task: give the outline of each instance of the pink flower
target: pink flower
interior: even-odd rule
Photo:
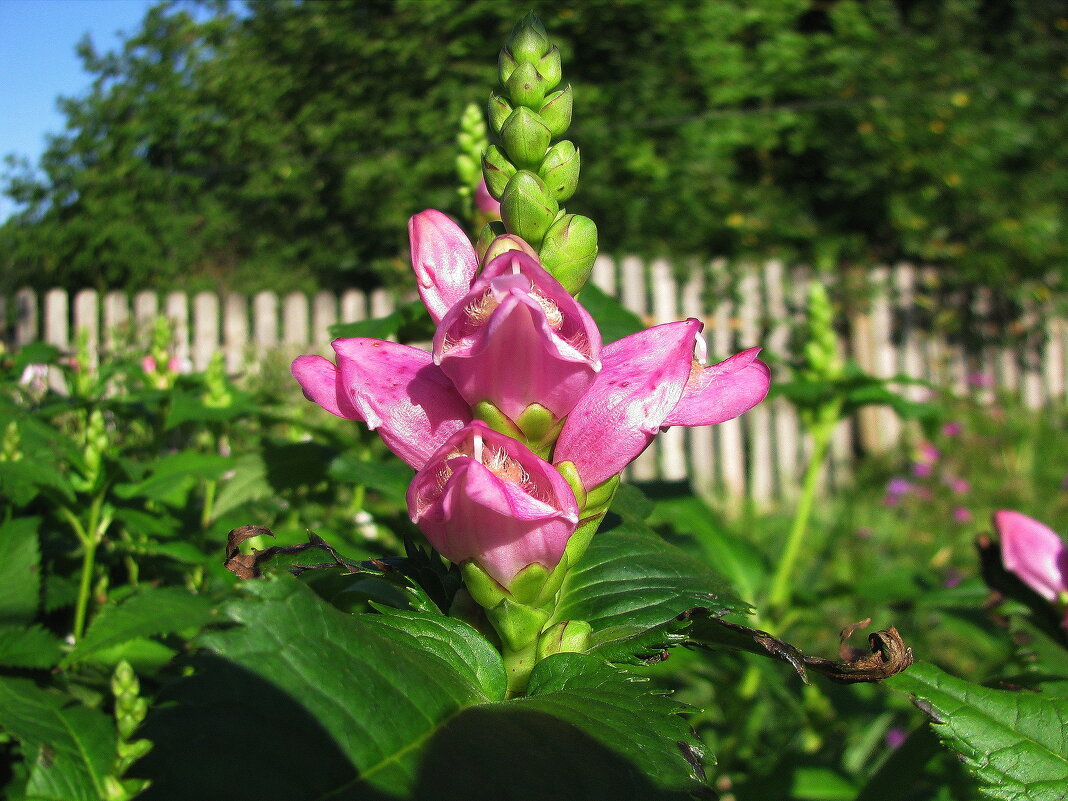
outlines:
[[[888,483],[886,491],[888,495],[901,496],[908,494],[912,489],[912,485],[907,479],[900,477],[893,477]]]
[[[955,522],[963,524],[970,522],[973,518],[973,516],[969,509],[965,507],[956,507],[953,511],[953,518]]]
[[[141,361],[141,367],[144,373],[156,373],[158,365],[155,359],[152,355],[145,355]]]
[[[970,492],[971,486],[967,480],[959,477],[952,477],[947,483],[951,491],[955,494],[960,495],[964,495]]]
[[[390,450],[413,468],[420,469],[442,444],[472,419],[469,407],[438,367],[434,365],[430,354],[414,347],[372,339],[336,339],[332,344],[337,357],[337,366],[321,356],[299,356],[290,369],[307,398],[338,417],[364,421],[370,429],[377,430]]]
[[[507,589],[519,571],[536,562],[551,571],[560,562],[565,548],[579,521],[576,497],[561,475],[518,441],[494,431],[478,420],[454,434],[439,448],[412,481],[407,496],[410,517],[438,552],[456,564],[473,559],[495,580]]]
[[[920,444],[917,460],[922,463],[929,464],[933,464],[939,460],[941,456],[940,452],[934,445],[925,441]]]
[[[474,249],[463,230],[447,216],[437,210],[428,209],[412,217],[409,222],[409,234],[412,263],[420,296],[435,323],[439,322],[454,304],[467,294],[478,267],[478,259]]]
[[[962,433],[964,427],[958,422],[948,422],[943,425],[941,431],[943,436],[950,437],[956,436]]]
[[[713,366],[705,365],[706,351],[699,320],[691,319],[652,327],[606,346],[602,351],[602,369],[587,393],[580,399],[567,418],[554,452],[554,463],[573,462],[585,487],[596,486],[618,473],[648,446],[657,432],[672,425],[709,425],[731,419],[749,410],[766,396],[770,382],[770,370],[756,358],[760,348],[749,349]]]
[[[516,421],[531,404],[541,404],[557,419],[566,415],[593,382],[600,365],[601,337],[592,318],[535,259],[519,251],[507,251],[488,264],[467,295],[442,318],[434,339],[434,360],[449,377],[461,395],[473,406],[487,400],[510,418]]]
[[[888,748],[892,750],[898,749],[908,739],[908,732],[902,728],[897,726],[889,728],[885,735],[884,740]]]
[[[474,198],[475,206],[478,211],[495,219],[500,219],[500,202],[490,194],[484,178],[481,178],[479,183],[474,193]]]
[[[1068,590],[1068,548],[1065,543],[1052,529],[1033,519],[1015,511],[1002,510],[994,513],[993,519],[1000,538],[1002,561],[1006,570],[1014,574],[1039,595],[1049,601],[1058,601]]]

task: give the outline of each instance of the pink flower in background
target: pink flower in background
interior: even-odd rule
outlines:
[[[487,400],[514,421],[532,404],[541,404],[557,419],[566,416],[591,385],[600,367],[601,336],[591,316],[535,259],[517,250],[502,254],[489,263],[469,291],[440,321],[434,340],[434,362],[449,376],[457,390],[471,406]]]
[[[956,507],[953,511],[953,518],[955,522],[963,524],[970,522],[973,518],[971,511],[965,507]]]
[[[917,462],[912,464],[911,471],[914,476],[918,478],[927,478],[932,474],[933,468],[931,464],[926,462]]]
[[[151,355],[145,355],[141,361],[141,367],[144,373],[152,373],[156,372],[158,366],[155,358]]]
[[[971,485],[967,480],[960,477],[953,477],[947,481],[947,485],[954,494],[959,495],[964,495],[969,493],[971,489]]]
[[[954,588],[960,585],[964,578],[963,574],[959,571],[952,568],[946,571],[943,581],[943,586],[947,588]]]
[[[919,445],[917,460],[918,462],[931,465],[937,462],[941,457],[940,451],[930,442],[924,441]]]
[[[994,384],[993,376],[980,372],[972,372],[967,374],[966,381],[969,387],[976,388],[991,388]]]
[[[565,548],[578,523],[578,508],[574,493],[558,471],[515,440],[496,432],[477,420],[448,439],[411,482],[407,497],[410,516],[438,552],[457,565],[471,558],[506,589],[521,570],[536,562],[551,571],[560,562]]]
[[[899,504],[902,498],[912,492],[913,486],[908,480],[902,477],[894,477],[888,482],[883,501],[884,506],[895,506]]]
[[[474,193],[474,200],[477,210],[496,219],[500,219],[500,202],[494,198],[489,191],[484,178],[481,178],[479,183]]]
[[[960,435],[963,430],[963,426],[958,422],[952,421],[944,424],[941,430],[943,436],[950,437],[954,437]]]
[[[1043,598],[1051,602],[1064,601],[1068,590],[1068,548],[1060,537],[1046,525],[1015,511],[1003,510],[993,513],[994,525],[999,535],[1003,566]]]
[[[887,730],[884,740],[888,748],[895,750],[905,743],[909,733],[903,728],[894,726]]]

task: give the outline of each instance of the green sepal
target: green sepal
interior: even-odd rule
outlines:
[[[587,491],[587,501],[583,511],[584,516],[595,514],[604,515],[610,506],[620,484],[620,477],[619,473]]]
[[[546,459],[562,428],[564,420],[556,418],[551,411],[540,404],[534,403],[529,405],[515,421],[528,447],[541,458]]]
[[[481,263],[484,264],[488,262],[486,255],[490,250],[494,241],[506,233],[502,222],[496,221],[490,221],[480,231],[475,244],[475,249]]]
[[[598,251],[597,229],[595,223],[590,219],[581,215],[566,214],[550,226],[543,239],[539,253],[542,264],[571,295],[576,295],[586,284],[592,272]]]
[[[580,155],[578,150],[571,141],[565,140],[555,144],[547,151],[538,170],[538,175],[546,184],[551,195],[559,202],[564,202],[572,197],[578,186],[580,167]]]
[[[577,563],[588,547],[601,522],[606,514],[620,483],[620,476],[616,475],[599,485],[587,491],[585,503],[581,508],[579,525],[565,547],[565,556],[572,565]]]
[[[475,418],[484,422],[495,431],[509,437],[519,440],[523,439],[523,433],[518,426],[492,403],[488,401],[482,401],[472,406],[472,413]]]
[[[517,62],[536,62],[546,55],[550,48],[550,43],[546,30],[538,18],[533,13],[529,13],[515,25],[506,48]]]
[[[507,85],[507,82],[512,73],[517,67],[519,63],[506,46],[499,52],[498,67],[498,78],[502,87]]]
[[[510,115],[514,109],[507,99],[502,96],[492,92],[487,105],[487,116],[489,120],[490,126],[495,134],[499,134],[504,122]]]
[[[550,571],[539,563],[532,563],[517,573],[508,587],[508,591],[516,603],[531,606],[540,598],[542,590],[545,586],[550,576]]]
[[[573,109],[573,91],[570,83],[565,89],[554,92],[547,96],[538,112],[543,121],[549,129],[554,139],[562,136],[567,130],[571,124]]]
[[[537,169],[543,160],[552,138],[551,132],[535,111],[520,105],[515,109],[502,126],[500,137],[506,153],[515,166],[522,169]]]
[[[545,79],[532,63],[521,63],[512,73],[508,80],[506,87],[510,99],[513,105],[527,107],[531,109],[539,109],[544,100],[548,87]]]
[[[538,72],[542,77],[546,84],[546,91],[550,92],[558,86],[562,78],[562,66],[560,53],[558,48],[554,44],[547,53],[535,63]]]
[[[560,561],[549,575],[532,605],[552,612],[555,608],[557,601],[557,595],[572,564],[566,553],[566,547],[565,552],[561,557]]]
[[[482,161],[483,176],[486,182],[488,191],[495,199],[500,200],[510,179],[517,173],[516,168],[506,156],[502,150],[495,145],[491,145],[483,156]]]
[[[494,579],[488,575],[482,567],[472,560],[466,560],[460,566],[464,584],[471,596],[479,605],[488,610],[494,608],[508,597],[508,592]]]
[[[501,216],[508,231],[517,235],[536,248],[540,246],[545,234],[554,221],[560,210],[559,205],[549,194],[543,181],[533,173],[525,170],[519,170],[509,181],[501,198]]]
[[[576,498],[580,514],[584,509],[587,503],[587,495],[578,473],[577,468],[573,462],[569,461],[565,461],[554,465],[554,466],[571,488]]]
[[[505,648],[512,651],[519,651],[537,640],[542,628],[550,617],[550,613],[544,610],[517,603],[508,598],[504,598],[495,606],[487,611],[487,616],[500,637]]]
[[[577,620],[558,622],[543,632],[538,642],[537,655],[538,661],[556,653],[575,652],[585,652],[588,648],[593,629],[588,622]]]

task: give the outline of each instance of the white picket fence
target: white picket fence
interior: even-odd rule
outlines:
[[[231,372],[240,374],[269,351],[329,353],[329,326],[389,314],[399,300],[386,291],[275,295],[265,291],[250,297],[238,294],[137,293],[81,291],[71,295],[57,288],[39,296],[28,289],[0,302],[0,329],[10,347],[39,340],[70,349],[77,331],[87,331],[92,352],[105,352],[132,335],[144,343],[156,317],[166,315],[174,326],[178,356],[201,370],[220,349]],[[907,264],[868,272],[873,301],[862,312],[851,313],[840,344],[841,352],[878,377],[907,375],[986,403],[1010,393],[1028,408],[1064,410],[1068,367],[1068,320],[1028,309],[1023,323],[1032,329],[1028,348],[988,345],[973,350],[927,333],[916,323],[918,311],[931,312],[932,296],[925,292],[933,274]],[[703,319],[710,352],[720,357],[759,344],[773,357],[787,354],[792,327],[800,321],[810,272],[772,262],[731,271],[738,279],[734,299],[707,299],[705,286],[725,265],[717,263],[679,283],[669,262],[599,257],[592,280],[650,325],[688,317]],[[629,469],[632,480],[686,481],[703,495],[762,504],[795,496],[809,446],[793,407],[780,397],[757,407],[740,419],[709,428],[668,430]],[[897,444],[907,428],[885,407],[870,407],[837,428],[826,483],[838,484],[848,477],[858,453],[882,451]],[[981,293],[971,303],[981,317],[989,300]],[[917,400],[929,390],[911,385],[903,390]],[[773,376],[787,377],[787,369],[773,364]]]

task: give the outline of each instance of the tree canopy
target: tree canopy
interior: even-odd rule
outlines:
[[[598,221],[602,250],[688,257],[780,258],[866,265],[906,258],[940,266],[948,279],[990,283],[1065,283],[1065,233],[1061,202],[1068,194],[1063,126],[1067,21],[1043,0],[726,0],[700,4],[684,0],[535,0],[521,6],[492,0],[288,0],[233,7],[221,2],[157,5],[119,53],[98,53],[87,40],[78,49],[93,82],[86,94],[61,101],[68,122],[35,169],[10,158],[3,189],[23,209],[0,227],[0,284],[73,287],[222,286],[239,289],[335,287],[395,281],[405,272],[406,219],[427,206],[455,212],[454,136],[464,106],[487,97],[496,80],[495,57],[511,26],[528,7],[540,15],[563,56],[565,78],[575,86],[576,117],[569,134],[583,151],[583,180],[569,207]]]

